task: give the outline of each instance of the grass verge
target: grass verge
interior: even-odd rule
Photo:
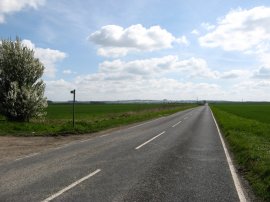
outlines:
[[[197,106],[193,104],[105,104],[101,105],[85,104],[76,105],[76,119],[75,126],[73,129],[71,118],[71,106],[67,104],[52,104],[54,105],[49,105],[47,118],[43,120],[33,120],[29,123],[19,123],[9,122],[4,120],[0,121],[0,135],[27,136],[63,135],[74,134],[92,133],[111,128],[125,125],[148,120],[168,115]]]
[[[245,118],[226,111],[221,109],[217,106],[210,106],[221,129],[223,134],[228,141],[230,150],[232,151],[237,162],[246,179],[249,181],[256,195],[260,198],[266,201],[270,201],[270,123],[265,123],[252,119]]]

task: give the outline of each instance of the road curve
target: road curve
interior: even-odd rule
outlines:
[[[58,148],[0,165],[0,201],[95,201],[99,202],[106,201],[213,201],[239,201],[238,196],[226,158],[210,108],[205,106],[187,110],[128,128],[117,131],[101,136],[82,141],[77,141],[64,147]]]

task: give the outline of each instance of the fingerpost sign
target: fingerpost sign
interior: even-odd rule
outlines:
[[[75,108],[75,96],[76,92],[75,94],[75,89],[69,92],[72,94],[73,94],[73,128],[75,125],[75,110],[74,112]]]

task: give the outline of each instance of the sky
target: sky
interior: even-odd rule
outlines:
[[[76,89],[76,100],[83,101],[128,100],[140,99],[145,100],[198,100],[265,101],[270,101],[270,1],[264,0],[184,0],[81,0],[0,0],[0,39],[14,39],[19,35],[23,45],[35,50],[35,56],[45,65],[45,71],[42,78],[46,84],[45,96],[48,100],[59,101],[72,100],[71,90]]]

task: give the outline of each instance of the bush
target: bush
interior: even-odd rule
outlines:
[[[1,40],[0,45],[0,113],[7,118],[7,120],[24,122],[26,121],[28,122],[30,118],[35,117],[39,117],[45,115],[44,109],[47,107],[47,102],[45,97],[44,99],[44,94],[45,86],[44,82],[40,79],[43,74],[44,68],[43,64],[38,59],[34,57],[34,51],[28,48],[22,44],[21,40],[17,37],[15,41],[9,40]]]

